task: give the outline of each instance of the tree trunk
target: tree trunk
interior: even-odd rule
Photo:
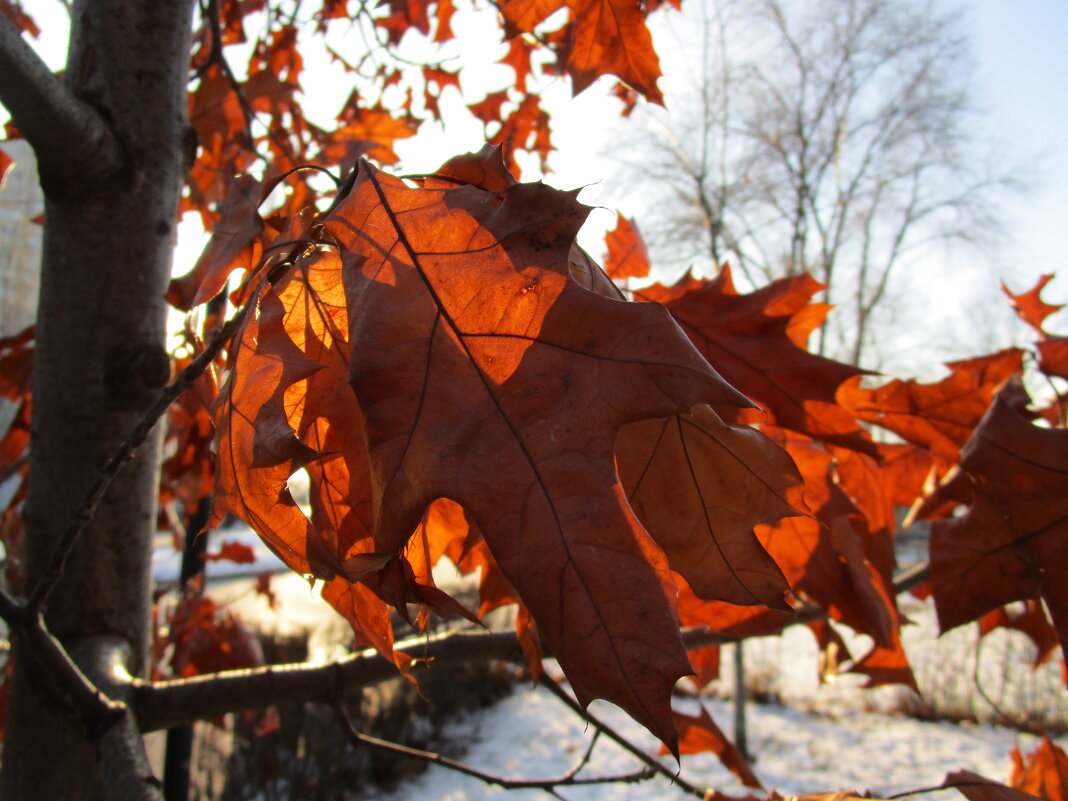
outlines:
[[[26,506],[28,591],[41,574],[99,470],[170,376],[164,336],[167,311],[163,296],[170,273],[177,205],[184,173],[183,142],[187,141],[186,94],[193,0],[82,0],[73,6],[70,48],[64,82],[70,92],[98,110],[116,136],[123,154],[122,169],[101,181],[46,157],[39,163],[45,199],[44,250],[38,320],[29,496]],[[117,638],[130,648],[130,673],[144,673],[149,642],[150,560],[155,521],[159,440],[153,438],[123,470],[98,508],[94,522],[68,558],[63,580],[45,609],[49,629],[70,649],[96,637]],[[15,674],[8,719],[0,795],[9,801],[44,798],[99,799],[106,793],[92,744],[87,742],[79,722],[43,686],[15,642]]]

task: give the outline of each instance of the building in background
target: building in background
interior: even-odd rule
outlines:
[[[43,212],[43,197],[39,184],[35,159],[30,145],[22,140],[4,141],[0,146],[16,163],[8,173],[0,191],[0,336],[10,336],[34,323],[36,316],[42,246],[42,226],[33,220]]]

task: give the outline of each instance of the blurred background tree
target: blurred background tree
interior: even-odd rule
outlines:
[[[839,307],[819,336],[818,351],[870,367],[882,366],[910,321],[901,311],[906,265],[931,244],[988,238],[998,232],[998,197],[1025,186],[1020,171],[993,165],[992,147],[976,133],[982,114],[972,99],[973,68],[962,16],[938,3],[907,0],[701,0],[699,55],[693,59],[686,90],[670,104],[673,114],[652,106],[642,107],[640,132],[628,129],[623,181],[649,187],[647,210],[636,214],[656,260],[667,266],[729,262],[742,282],[757,287],[774,278],[808,272],[828,286],[825,300]]]

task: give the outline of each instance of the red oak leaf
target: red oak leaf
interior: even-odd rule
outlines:
[[[986,356],[947,364],[952,372],[947,378],[932,384],[923,384],[913,380],[895,380],[875,389],[860,389],[858,377],[842,387],[838,394],[839,402],[859,419],[875,423],[894,432],[906,440],[928,449],[936,456],[948,462],[956,462],[959,457],[959,449],[967,440],[989,406],[995,394],[1005,381],[1022,369],[1023,352],[1015,347]]]
[[[1010,753],[1013,763],[1013,771],[1010,783],[1012,787],[1050,801],[1068,801],[1068,755],[1047,737],[1043,737],[1037,748],[1024,759],[1016,746]]]
[[[1041,594],[1046,602],[1063,648],[1068,639],[1068,584],[1062,570],[1068,559],[1065,544],[1068,540],[1068,430],[1035,427],[1022,412],[1029,400],[1021,386],[1011,382],[1002,390],[962,451],[961,469],[971,485],[972,499],[965,515],[933,523],[931,538],[931,579],[940,627],[944,631],[978,618],[1012,601],[1030,599]]]
[[[737,776],[740,782],[745,786],[758,789],[763,787],[745,758],[730,741],[714,721],[705,707],[701,704],[700,713],[695,716],[674,712],[673,717],[680,737],[679,748],[681,754],[693,754],[707,752],[714,753],[725,767]],[[661,754],[667,753],[667,749],[662,749]]]
[[[1057,633],[1049,621],[1041,601],[1033,599],[1024,602],[1024,608],[1018,611],[1002,607],[991,612],[978,619],[981,637],[1000,627],[1019,631],[1029,637],[1034,644],[1036,649],[1032,667],[1037,668],[1049,660],[1058,644]]]
[[[634,277],[639,278],[648,276],[650,269],[649,259],[646,247],[635,224],[623,215],[619,215],[616,228],[606,234],[607,253],[604,268],[609,277],[618,280]]]
[[[753,533],[753,526],[799,513],[786,499],[787,491],[801,484],[801,478],[786,452],[753,428],[726,426],[710,407],[696,407],[691,414],[632,423],[620,431],[616,447],[617,465],[628,498],[637,515],[699,598],[743,605],[755,604],[788,610],[783,598],[788,585],[779,568]]]
[[[1036,331],[1040,336],[1045,337],[1046,333],[1043,328],[1044,319],[1063,308],[1063,304],[1049,304],[1041,299],[1041,293],[1044,288],[1056,275],[1051,273],[1040,276],[1035,286],[1025,292],[1018,294],[1012,293],[1002,281],[1002,290],[1010,299],[1013,307],[1019,317]]]
[[[348,195],[325,225],[351,265],[344,275],[350,324],[351,381],[365,425],[374,502],[373,533],[378,553],[399,552],[433,500],[448,496],[468,509],[502,570],[529,609],[583,704],[603,696],[625,708],[666,743],[675,742],[667,700],[676,679],[690,671],[675,622],[675,592],[665,557],[634,517],[616,474],[613,451],[616,431],[630,421],[687,411],[699,403],[734,405],[747,403],[697,353],[661,307],[603,299],[571,281],[567,253],[588,210],[566,194],[539,184],[516,185],[495,193],[472,186],[415,190],[364,165]]]
[[[809,305],[809,298],[823,287],[808,276],[783,279],[753,293],[739,295],[734,288],[729,269],[725,267],[714,281],[699,281],[688,274],[672,287],[654,286],[635,293],[636,299],[663,302],[698,348],[727,380],[769,411],[774,424],[835,444],[876,455],[876,448],[854,419],[835,399],[835,390],[846,380],[863,373],[859,369],[809,353],[797,345],[790,333],[791,321]]]
[[[256,561],[255,553],[251,547],[246,544],[235,541],[227,541],[222,544],[219,551],[210,553],[203,554],[202,558],[206,561],[231,561],[238,564],[250,564]]]

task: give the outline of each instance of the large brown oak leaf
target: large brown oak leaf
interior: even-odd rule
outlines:
[[[931,542],[931,580],[940,627],[944,631],[978,618],[1008,602],[1043,596],[1063,647],[1068,640],[1068,587],[1063,570],[1068,560],[1068,430],[1041,428],[1031,423],[1022,412],[1028,399],[1020,385],[1011,382],[1002,390],[962,451],[961,468],[972,485],[972,502],[965,515],[933,524]]]
[[[325,225],[342,249],[350,327],[351,383],[364,421],[371,474],[375,552],[400,552],[434,499],[450,498],[469,510],[500,567],[534,617],[583,705],[600,696],[621,706],[671,747],[676,739],[668,700],[676,679],[691,672],[678,631],[674,587],[666,557],[635,517],[617,476],[613,452],[617,430],[628,422],[689,412],[694,405],[745,406],[749,403],[710,367],[660,304],[632,304],[605,298],[580,287],[570,276],[568,254],[588,210],[568,194],[540,184],[520,184],[493,192],[475,186],[414,189],[363,164],[351,190]]]

